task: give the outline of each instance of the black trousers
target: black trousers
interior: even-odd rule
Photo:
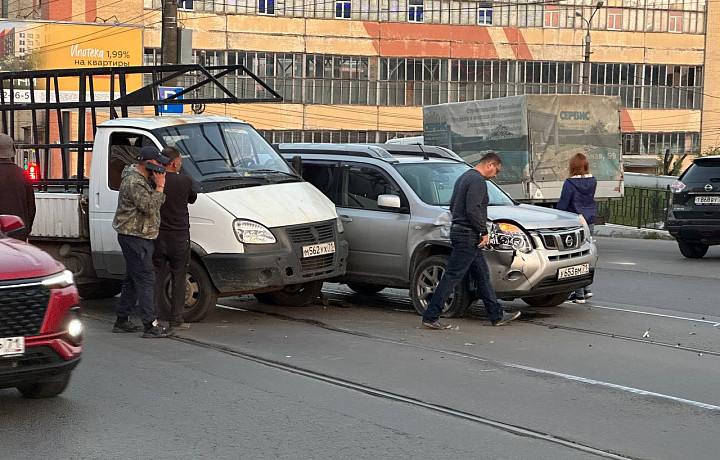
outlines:
[[[118,318],[130,317],[137,304],[140,308],[141,319],[147,330],[156,319],[155,300],[154,296],[155,274],[152,260],[153,256],[153,241],[133,236],[118,234],[118,241],[122,250],[126,265],[126,273],[123,281],[120,299],[117,309]]]
[[[190,253],[190,244],[189,233],[169,234],[161,231],[155,242],[155,247],[153,258],[156,276],[155,291],[158,299],[159,315],[160,319],[169,321],[171,326],[178,325],[183,322],[182,314],[185,306],[186,276]],[[164,273],[169,265],[171,280],[170,311],[167,311],[166,303],[161,300],[165,294]]]

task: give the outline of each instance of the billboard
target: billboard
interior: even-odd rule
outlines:
[[[122,25],[62,23],[39,21],[0,20],[0,69],[5,70],[19,70],[141,66],[143,59],[143,46],[142,27]],[[138,89],[142,83],[142,75],[134,75],[127,80],[128,90]],[[66,78],[60,82],[60,90],[72,91],[77,89],[77,84],[72,79]],[[109,78],[95,82],[95,91],[106,92],[110,89]]]

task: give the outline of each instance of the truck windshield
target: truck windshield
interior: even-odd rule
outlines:
[[[466,164],[460,163],[441,163],[428,162],[420,164],[399,164],[393,165],[422,201],[430,205],[443,206],[449,206],[456,180],[471,167]],[[515,205],[514,201],[510,198],[496,185],[488,180],[489,205]]]
[[[183,153],[183,172],[187,174],[200,183],[240,179],[249,183],[262,183],[263,179],[270,182],[301,181],[279,154],[249,125],[242,123],[220,123],[201,123],[180,125],[157,129],[153,131],[165,146],[174,146]]]

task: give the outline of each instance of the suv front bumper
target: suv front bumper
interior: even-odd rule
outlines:
[[[552,294],[569,293],[579,288],[592,284],[598,256],[595,244],[587,242],[575,250],[565,251],[542,249],[536,249],[528,254],[516,253],[510,267],[506,272],[496,283],[496,293],[498,298],[518,298]],[[558,279],[559,269],[584,264],[589,264],[589,273],[565,279]],[[523,276],[517,275],[519,271]]]
[[[67,361],[50,345],[28,346],[23,356],[0,358],[0,388],[8,388],[51,380],[55,377],[66,374],[74,369],[79,363],[82,358],[79,354]]]

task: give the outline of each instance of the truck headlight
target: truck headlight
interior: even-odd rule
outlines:
[[[233,227],[236,237],[241,243],[248,244],[269,244],[277,242],[275,238],[268,228],[256,222],[248,220],[237,219],[233,223]]]
[[[336,219],[336,225],[338,234],[342,234],[344,231],[344,227],[342,221],[338,216]]]
[[[58,288],[64,288],[73,284],[74,284],[74,278],[72,272],[68,270],[65,270],[61,272],[51,276],[47,277],[41,281],[42,285],[49,289]]]
[[[490,247],[501,250],[508,250],[513,249],[525,253],[531,252],[533,248],[532,244],[528,236],[521,228],[514,224],[503,222],[492,223],[489,240]]]

